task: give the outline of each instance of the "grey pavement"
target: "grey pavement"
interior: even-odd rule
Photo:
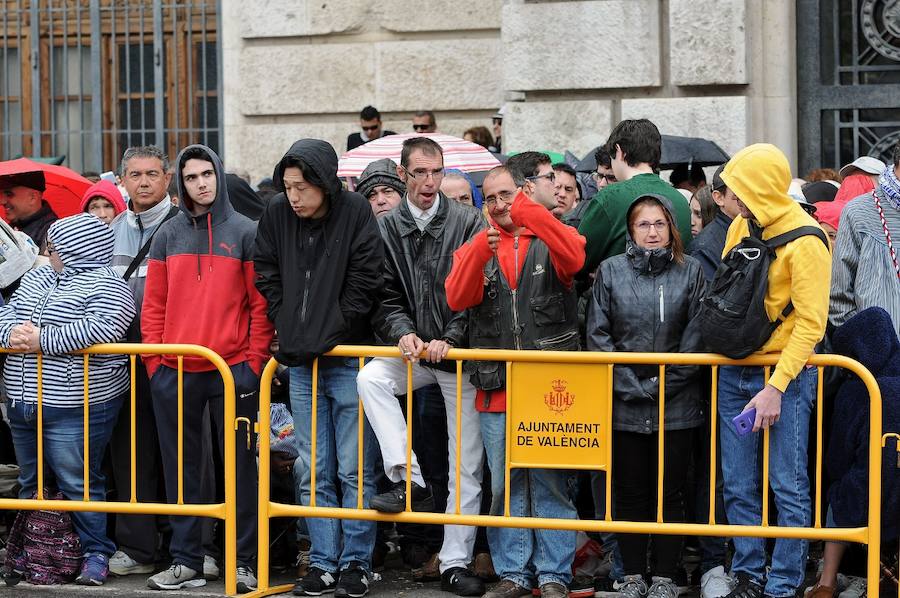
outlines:
[[[33,586],[24,582],[10,588],[0,583],[0,597],[49,597],[62,596],[85,597],[91,596],[106,597],[134,596],[139,597],[170,598],[201,598],[220,597],[224,595],[224,583],[220,581],[208,583],[205,587],[182,591],[168,591],[164,592],[151,590],[146,586],[146,576],[142,575],[124,577],[111,577],[105,585],[100,587],[85,587],[72,584],[59,586]],[[382,573],[383,579],[372,583],[370,596],[377,598],[397,597],[410,598],[449,598],[453,595],[441,591],[439,582],[421,583],[413,581],[409,572],[396,569],[389,569]],[[282,577],[273,579],[276,584],[292,583],[293,579]]]

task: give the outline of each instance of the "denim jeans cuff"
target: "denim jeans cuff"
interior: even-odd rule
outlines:
[[[505,580],[510,581],[518,585],[527,589],[532,589],[534,584],[532,579],[526,576],[513,574],[514,575],[503,575],[500,580]]]
[[[541,586],[548,583],[557,583],[562,585],[568,588],[569,584],[571,581],[571,575],[566,576],[562,576],[557,574],[543,574],[538,576],[538,585]]]
[[[335,565],[326,564],[320,561],[310,561],[309,567],[310,569],[314,567],[320,570],[331,574],[334,576],[336,576],[338,572],[338,567]]]

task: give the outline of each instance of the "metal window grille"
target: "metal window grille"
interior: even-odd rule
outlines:
[[[900,136],[900,111],[897,107],[897,98],[900,93],[900,11],[893,0],[797,0],[799,146],[801,174],[815,167],[839,167],[862,155],[873,155],[889,163],[892,148]]]
[[[131,145],[158,144],[171,155],[189,143],[204,143],[219,152],[222,126],[221,49],[218,39],[221,0],[0,0],[0,161],[21,156],[66,156],[66,164],[76,170],[114,171],[124,150]]]

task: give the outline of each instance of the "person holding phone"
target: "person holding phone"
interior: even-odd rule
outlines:
[[[626,214],[626,252],[604,260],[597,269],[588,316],[587,347],[593,351],[688,353],[703,350],[697,319],[705,284],[700,263],[686,255],[669,199],[656,193],[635,198]],[[666,367],[664,423],[659,421],[660,369],[655,365],[615,366],[613,389],[613,507],[617,521],[655,521],[657,486],[663,484],[663,521],[682,523],[685,519],[684,497],[689,461],[683,456],[691,454],[695,428],[703,423],[698,367],[688,366]],[[649,586],[646,579],[649,534],[617,534],[625,575],[617,592],[625,598],[677,598],[679,591],[673,580],[678,567],[682,537],[670,535],[653,535]],[[664,432],[665,453],[663,480],[657,480],[659,432]]]

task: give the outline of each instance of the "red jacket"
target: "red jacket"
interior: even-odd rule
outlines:
[[[552,265],[559,280],[569,287],[573,284],[574,276],[582,269],[585,259],[585,238],[574,228],[564,224],[543,206],[536,203],[520,192],[516,197],[510,210],[510,215],[514,225],[524,228],[518,236],[518,263],[523,266],[532,237],[536,237],[546,244],[550,252]],[[484,287],[484,267],[493,255],[487,241],[487,230],[482,230],[454,253],[452,269],[445,282],[448,304],[453,311],[461,311],[482,303]],[[515,271],[514,235],[494,225],[500,233],[500,242],[497,254],[502,274],[513,290],[517,287],[520,273]],[[485,391],[479,389],[476,399],[476,407],[479,411],[504,412],[506,408],[505,390],[492,391],[488,408],[483,408]]]
[[[255,272],[252,260],[256,223],[235,211],[228,200],[223,173],[217,197],[208,214],[195,217],[189,213],[185,200],[180,203],[181,212],[161,225],[151,244],[141,318],[142,339],[144,343],[187,343],[205,346],[216,352],[231,366],[246,361],[258,376],[268,358],[274,329],[267,317],[267,302],[255,287]],[[143,358],[150,377],[161,364],[177,368],[177,357],[149,355]],[[206,358],[184,357],[184,370],[191,372],[210,371],[216,369]],[[187,193],[180,188],[182,198]],[[217,175],[222,171],[217,165]]]

